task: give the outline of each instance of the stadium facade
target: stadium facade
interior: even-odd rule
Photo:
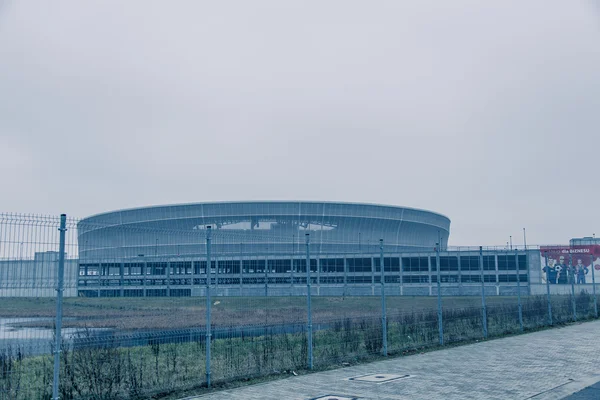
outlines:
[[[518,286],[527,294],[530,275],[527,265],[539,261],[539,252],[485,250],[481,255],[477,248],[449,252],[447,245],[451,221],[441,214],[412,208],[367,204],[301,201],[251,201],[158,206],[115,211],[96,215],[81,220],[78,225],[79,271],[78,290],[79,296],[204,296],[208,278],[215,295],[232,296],[284,296],[305,294],[307,278],[306,262],[307,248],[310,261],[310,277],[315,295],[375,295],[381,287],[380,244],[382,239],[384,254],[384,281],[391,295],[431,295],[437,293],[437,243],[441,242],[439,257],[441,290],[448,295],[475,295],[480,293],[482,279],[489,294],[506,295],[515,294]],[[211,235],[211,267],[207,268],[206,238]]]
[[[432,250],[440,240],[443,248],[448,240],[450,221],[447,217],[436,213],[411,208],[364,204],[321,202],[264,201],[260,202],[238,202],[204,203],[138,208],[105,213],[83,219],[78,225],[79,256],[81,260],[97,258],[128,258],[142,256],[202,255],[207,250],[204,241],[199,242],[208,226],[212,229],[214,254],[243,253],[247,255],[270,253],[277,254],[294,252],[303,245],[306,235],[310,234],[311,250],[318,253],[378,251],[380,238],[389,251]]]

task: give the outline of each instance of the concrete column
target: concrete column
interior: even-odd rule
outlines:
[[[143,268],[142,272],[143,276],[143,297],[147,297],[147,262],[148,261],[144,260],[142,268]]]
[[[293,295],[294,281],[294,271],[295,267],[294,262],[294,256],[292,255],[290,259],[291,260],[290,275],[290,283],[291,291],[290,295]]]
[[[316,261],[317,275],[316,279],[318,280],[316,281],[317,287],[317,296],[320,296],[320,274],[321,270],[320,265],[320,258],[321,257],[317,256]]]
[[[400,293],[401,297],[403,294],[403,267],[402,256],[400,253],[399,260],[399,277]]]
[[[371,285],[372,295],[375,295],[374,291],[375,281],[375,268],[374,257],[370,257],[371,267]]]
[[[269,285],[268,282],[270,269],[269,271],[269,262],[268,264],[269,259],[268,254],[265,255],[264,266],[264,277],[265,283],[264,281],[265,293],[264,292],[266,298],[267,297],[269,293],[268,289]]]
[[[239,279],[240,291],[240,295],[243,296],[243,257],[240,253],[239,268]]]
[[[459,286],[459,295],[462,295],[462,273],[461,260],[461,256],[459,251],[457,251],[457,261]]]
[[[500,295],[499,286],[500,285],[498,273],[498,256],[497,249],[495,255],[494,253],[495,269],[496,288],[496,293],[498,297]]]
[[[171,269],[171,265],[170,261],[167,261],[166,270],[166,285],[167,283],[166,296],[169,297],[170,297],[170,293],[171,289],[170,287]]]
[[[316,270],[317,274],[316,281],[317,284],[320,284],[321,265],[321,259],[319,254],[316,259]]]
[[[346,256],[344,254],[343,262],[344,260],[344,277],[343,282],[344,286],[343,295],[345,296],[347,293],[347,279],[348,269]]]
[[[120,279],[119,283],[120,291],[120,297],[124,297],[124,263],[125,262],[121,261],[120,266]]]
[[[214,257],[215,269],[215,292],[214,290],[215,296],[218,296],[218,287],[219,269],[219,261],[218,261],[216,256]],[[212,260],[211,263],[212,265]]]
[[[432,271],[431,262],[431,258],[428,254],[427,258],[428,262],[428,274],[429,280],[428,278],[429,286],[429,296],[432,296],[432,282],[431,275]],[[441,266],[437,265],[438,271],[441,273],[440,267]],[[441,280],[440,275],[439,273],[437,278]],[[440,284],[441,286],[441,282],[439,282]]]

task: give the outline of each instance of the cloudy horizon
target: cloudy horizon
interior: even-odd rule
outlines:
[[[175,2],[59,1],[51,4],[0,0],[0,163],[4,188],[0,211],[84,216],[117,209],[175,203],[251,200],[315,200],[376,203],[420,208],[442,213],[451,219],[450,245],[503,245],[511,235],[519,245],[525,227],[530,244],[567,243],[570,238],[600,233],[597,206],[600,196],[598,177],[600,138],[600,1],[592,0],[566,2],[533,0],[528,2],[459,0],[448,4],[431,0],[418,2],[382,1],[271,1]]]

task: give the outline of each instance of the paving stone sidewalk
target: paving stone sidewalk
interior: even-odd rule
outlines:
[[[187,399],[208,400],[226,399],[237,400],[314,399],[331,394],[330,399],[345,399],[412,400],[493,399],[504,400],[516,399],[549,400],[562,399],[600,381],[600,320],[564,327],[404,357],[399,357],[367,364],[283,379],[277,381],[207,394]],[[406,377],[381,383],[347,379],[373,373],[385,378],[390,374]]]

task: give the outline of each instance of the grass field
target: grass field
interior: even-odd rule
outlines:
[[[205,326],[206,299],[201,297],[161,298],[147,297],[149,298],[65,298],[63,303],[64,327],[112,328],[127,330],[152,329],[175,329]],[[212,306],[213,324],[217,326],[256,325],[294,323],[306,320],[306,299],[302,297],[214,297]],[[343,297],[322,297],[312,296],[313,319],[316,323],[335,319],[379,315],[381,311],[381,300],[379,296]],[[0,318],[55,317],[56,305],[54,299],[40,298],[3,298],[0,310]],[[429,297],[387,296],[387,309],[389,314],[402,314],[434,309],[437,307],[437,297]],[[474,296],[468,297],[444,297],[442,301],[444,308],[451,309],[481,307],[481,298]],[[489,306],[516,304],[516,297],[505,297],[491,296],[485,299]],[[22,325],[50,327],[52,322],[38,321]]]

